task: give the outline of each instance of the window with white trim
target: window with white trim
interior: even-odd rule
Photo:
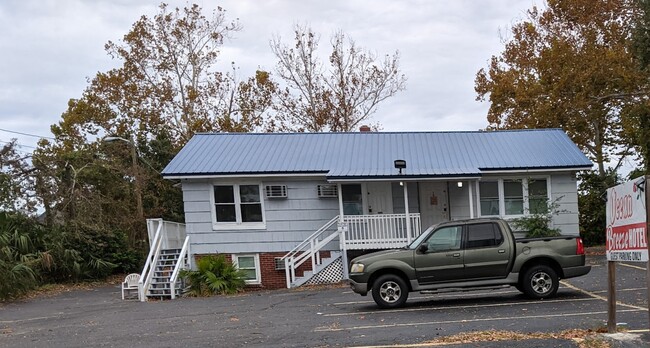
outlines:
[[[480,197],[480,206],[481,216],[499,216],[499,181],[482,181],[479,183]]]
[[[515,217],[529,214],[542,213],[546,212],[549,200],[550,200],[548,186],[549,182],[548,178],[535,178],[523,179],[513,178],[479,182],[479,190],[480,216],[492,216]]]
[[[233,264],[240,270],[245,274],[244,278],[246,283],[251,284],[261,284],[261,277],[259,255],[257,254],[236,254],[232,256]]]
[[[213,189],[214,211],[214,221],[216,225],[239,225],[243,227],[259,228],[264,222],[263,210],[259,184],[236,184],[232,185],[214,185]]]
[[[504,203],[505,211],[505,215],[524,215],[524,191],[523,189],[522,180],[514,180],[510,179],[508,180],[503,180]]]
[[[547,179],[532,179],[528,181],[528,196],[529,210],[530,214],[544,213],[548,213],[548,202],[549,204],[548,192]]]

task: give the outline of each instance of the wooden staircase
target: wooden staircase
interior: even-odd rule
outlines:
[[[342,262],[340,262],[343,254],[339,251],[330,251],[330,257],[320,259],[320,263],[317,263],[314,270],[305,271],[302,276],[296,276],[290,286],[292,288],[300,286],[310,282],[317,276],[323,272],[327,272],[328,274],[322,278],[326,279],[328,283],[334,283],[342,280],[343,278]],[[334,264],[338,261],[338,264]]]
[[[160,255],[155,267],[151,282],[146,292],[147,298],[167,299],[172,297],[171,283],[170,280],[173,272],[179,260],[181,249],[161,249]],[[175,296],[180,296],[182,288],[182,286],[176,286],[174,290],[175,292]]]

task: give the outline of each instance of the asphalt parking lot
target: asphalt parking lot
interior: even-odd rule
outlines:
[[[153,302],[121,301],[119,286],[103,287],[92,290],[70,292],[51,297],[9,304],[0,307],[0,347],[85,347],[89,346],[114,347],[181,347],[185,346],[246,347],[283,347],[396,346],[420,344],[459,333],[489,330],[504,330],[520,332],[558,332],[569,329],[597,329],[606,326],[607,312],[607,280],[604,256],[587,258],[593,269],[588,276],[563,281],[556,298],[540,301],[528,300],[514,288],[491,291],[426,295],[412,293],[405,308],[393,310],[379,310],[370,297],[362,297],[341,286],[317,289],[266,291],[208,298],[185,298],[172,301]],[[620,343],[626,347],[649,347],[646,276],[645,264],[618,264],[617,269],[617,322],[637,339]],[[533,339],[524,341],[484,342],[450,346],[511,347],[578,347],[574,341],[560,339]]]

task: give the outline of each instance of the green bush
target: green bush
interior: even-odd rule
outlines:
[[[244,278],[245,274],[235,266],[222,255],[208,255],[200,258],[197,262],[197,270],[183,270],[180,275],[188,283],[187,292],[188,296],[209,296],[215,294],[232,294],[241,290],[245,284]]]
[[[52,281],[74,281],[102,279],[116,272],[121,273],[128,273],[136,271],[142,266],[142,252],[129,248],[127,237],[122,231],[104,231],[95,229],[72,226],[60,226],[52,229],[46,239],[47,249],[54,259],[53,267],[47,270],[47,276]]]
[[[583,239],[585,246],[604,245],[606,238],[606,192],[607,188],[617,185],[622,179],[613,171],[609,168],[603,177],[594,171],[585,172],[578,174],[579,182],[578,190],[579,218],[580,234]]]
[[[526,231],[526,238],[553,237],[561,235],[559,228],[551,228],[552,216],[558,213],[559,204],[556,201],[551,203],[547,203],[547,207],[544,209],[537,209],[536,213],[512,220],[511,223],[515,226],[517,230]]]
[[[38,285],[38,275],[34,267],[37,262],[38,257],[34,250],[34,244],[30,235],[25,229],[25,222],[20,218],[13,217],[4,213],[0,213],[0,300],[6,300],[20,295],[32,289]]]
[[[144,258],[143,252],[129,247],[126,235],[121,231],[109,231],[73,226],[58,226],[47,228],[39,224],[33,219],[20,214],[0,212],[0,301],[17,297],[41,284],[51,282],[73,282],[102,279],[116,272],[128,273],[139,270]]]

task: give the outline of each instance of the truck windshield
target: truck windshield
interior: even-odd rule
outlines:
[[[411,244],[407,246],[408,249],[415,250],[423,241],[437,225],[433,225],[428,228],[423,232],[414,240],[413,240]]]

